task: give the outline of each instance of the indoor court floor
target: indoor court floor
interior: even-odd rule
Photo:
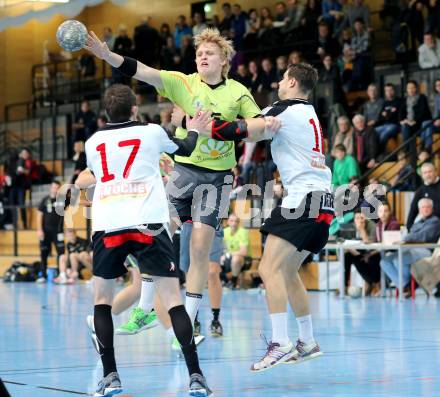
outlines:
[[[321,358],[298,365],[281,365],[269,371],[255,374],[248,371],[252,361],[263,354],[265,345],[260,334],[270,337],[270,324],[266,309],[264,296],[243,291],[231,291],[225,294],[221,317],[225,333],[223,338],[215,339],[208,336],[199,348],[201,365],[215,396],[271,397],[276,396],[370,396],[440,396],[440,302],[420,296],[414,301],[399,302],[394,298],[339,299],[324,292],[313,292],[311,296],[315,335],[325,354]],[[0,283],[0,375],[13,397],[46,397],[92,395],[95,387],[102,374],[97,355],[88,337],[85,318],[93,310],[91,284],[68,286]],[[166,336],[160,326],[135,336],[115,336],[115,344],[124,391],[120,396],[143,397],[186,396],[188,378],[183,359],[179,358],[172,352]],[[203,329],[207,331],[211,317],[206,297],[200,313]],[[296,337],[296,323],[292,315],[290,321],[292,338]],[[122,321],[121,317],[114,320],[116,324]]]

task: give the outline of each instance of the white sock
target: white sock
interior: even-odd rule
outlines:
[[[191,320],[191,324],[194,324],[194,322],[202,300],[202,294],[198,294],[192,293],[187,292],[186,295],[185,307],[188,314]]]
[[[307,316],[297,317],[297,322],[299,330],[299,340],[307,344],[313,343],[315,341],[314,339],[313,330],[312,319],[311,315],[305,315]]]
[[[166,329],[166,332],[169,338],[172,339],[175,337],[175,333],[174,332],[173,327],[169,327],[171,328]]]
[[[155,286],[152,278],[146,278],[142,277],[142,283],[140,300],[138,306],[139,307],[145,311],[146,313],[150,313],[153,307],[155,292]]]
[[[270,315],[272,326],[272,342],[281,344],[279,346],[284,346],[288,345],[289,341],[288,333],[287,328],[287,313],[285,312],[283,313],[276,313]]]

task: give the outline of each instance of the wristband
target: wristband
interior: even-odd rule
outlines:
[[[134,59],[126,56],[123,56],[124,60],[122,64],[117,68],[120,72],[126,75],[131,77],[135,75],[137,71],[137,60]]]

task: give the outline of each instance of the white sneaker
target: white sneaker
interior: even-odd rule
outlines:
[[[274,343],[272,342],[268,343],[266,354],[257,362],[251,366],[251,371],[256,372],[265,371],[290,359],[295,351],[294,345],[290,342],[285,346],[280,346],[279,343]]]
[[[42,277],[38,277],[40,278],[37,278],[36,283],[41,284],[47,283],[46,282],[46,278]]]
[[[317,358],[323,355],[323,353],[320,349],[319,345],[315,341],[309,344],[305,344],[303,341],[298,340],[292,356],[288,360],[283,363],[286,364],[298,364],[312,359]]]
[[[53,280],[55,284],[59,284],[62,285],[67,284],[68,279],[65,273],[60,273],[60,275]]]

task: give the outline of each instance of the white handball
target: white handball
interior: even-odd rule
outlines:
[[[87,41],[88,35],[87,29],[84,24],[76,20],[67,20],[58,27],[56,35],[56,39],[59,45],[65,50],[70,52],[77,51],[83,48]]]

